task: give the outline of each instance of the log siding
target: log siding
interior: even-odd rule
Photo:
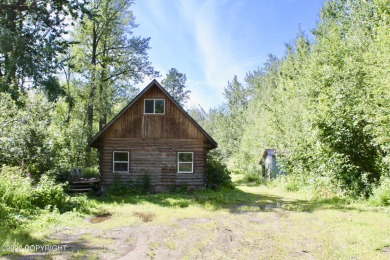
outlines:
[[[147,174],[150,179],[150,191],[159,192],[167,191],[179,186],[185,185],[191,189],[203,189],[207,181],[207,173],[206,160],[208,151],[216,147],[216,143],[169,95],[155,79],[123,110],[100,132],[92,140],[90,145],[99,149],[99,169],[103,188],[110,186],[115,182],[125,183],[135,182]],[[113,152],[129,152],[129,172],[114,173],[113,168]],[[193,173],[178,173],[178,152],[193,152]],[[145,114],[144,101],[150,99],[165,99],[165,114]]]

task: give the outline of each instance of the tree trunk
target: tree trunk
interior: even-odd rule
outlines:
[[[96,30],[96,24],[97,23],[93,22],[93,29],[92,48],[92,52],[91,63],[92,67],[91,72],[92,70],[91,81],[91,87],[89,95],[87,110],[87,139],[88,143],[92,138],[93,130],[94,106],[95,97],[96,83],[96,78],[97,52],[98,38]],[[88,152],[92,151],[91,150],[91,146],[90,148],[87,144],[86,151]]]

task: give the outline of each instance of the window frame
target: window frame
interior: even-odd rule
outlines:
[[[161,98],[145,98],[144,101],[144,114],[151,115],[165,115],[165,99]],[[163,113],[157,113],[155,112],[156,108],[156,101],[163,101],[163,111],[164,109]],[[153,113],[150,113],[146,112],[146,101],[151,101],[149,100],[153,100]]]
[[[194,152],[178,152],[177,155],[177,173],[194,173]],[[180,162],[180,154],[191,154],[192,158],[192,161],[190,162]],[[191,163],[191,171],[180,171],[180,164],[183,163]]]
[[[112,160],[113,161],[112,168],[112,172],[115,173],[129,173],[130,167],[130,155],[129,151],[113,151],[113,155]],[[115,163],[127,163],[127,171],[115,171]],[[124,153],[122,154],[126,153],[127,155],[127,161],[115,161],[115,153]]]

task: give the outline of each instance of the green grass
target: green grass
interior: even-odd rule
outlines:
[[[92,215],[111,215],[109,220],[96,224],[89,222],[87,216],[72,212],[64,214],[51,213],[38,218],[15,230],[1,231],[0,236],[6,235],[6,239],[1,240],[2,244],[17,243],[21,245],[34,244],[62,243],[61,239],[53,239],[53,234],[63,234],[64,238],[78,234],[80,248],[67,252],[70,258],[80,258],[91,257],[95,258],[112,257],[118,245],[128,245],[129,249],[121,251],[122,255],[134,250],[134,254],[142,251],[143,257],[154,258],[223,258],[228,257],[241,259],[250,258],[272,258],[283,259],[312,257],[322,259],[384,259],[389,256],[385,249],[390,245],[390,207],[372,207],[365,203],[352,203],[338,199],[315,199],[305,194],[280,190],[276,187],[258,186],[243,186],[231,190],[162,194],[115,196],[108,196],[96,199],[91,197]]]
[[[99,171],[97,167],[86,167],[82,169],[82,172],[83,176],[81,177],[88,178],[95,178],[99,177]]]

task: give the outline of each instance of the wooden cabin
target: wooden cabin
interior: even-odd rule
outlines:
[[[207,173],[206,160],[208,151],[217,147],[217,143],[213,139],[170,95],[157,81],[153,80],[150,84],[137,95],[134,99],[94,136],[89,145],[99,150],[99,164],[102,188],[104,189],[115,182],[124,183],[135,182],[141,179],[145,174],[149,176],[149,190],[153,192],[162,192],[169,191],[178,186],[185,186],[189,189],[195,190],[204,189],[207,182]]]

